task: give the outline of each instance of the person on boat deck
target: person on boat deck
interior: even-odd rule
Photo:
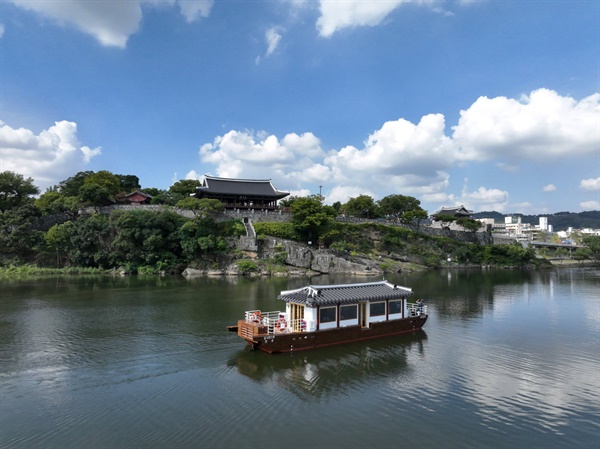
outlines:
[[[257,323],[259,323],[262,319],[262,315],[260,311],[256,311],[252,314],[251,318],[252,322]]]
[[[287,323],[283,314],[279,314],[279,319],[276,325],[275,329],[279,332],[285,332],[287,327]]]
[[[423,301],[422,299],[418,299],[417,302],[417,304],[419,313],[420,315],[423,311],[424,306]]]

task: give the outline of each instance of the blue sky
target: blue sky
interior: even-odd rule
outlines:
[[[430,214],[442,206],[463,205],[472,210],[538,214],[600,209],[600,2],[589,0],[544,1],[468,0],[307,1],[133,0],[123,1],[1,0],[0,11],[0,171],[10,170],[32,178],[42,190],[83,170],[102,170],[139,176],[142,187],[168,188],[174,181],[207,175],[272,180],[276,188],[300,195],[322,193],[327,204],[366,194],[377,200],[394,193],[416,197]]]

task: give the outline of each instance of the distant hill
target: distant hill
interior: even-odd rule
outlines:
[[[564,212],[559,212],[552,214],[529,215],[519,214],[504,214],[494,211],[486,211],[473,214],[471,218],[492,218],[498,223],[504,223],[504,218],[508,216],[521,216],[522,223],[528,223],[532,225],[539,225],[539,217],[548,217],[548,225],[552,225],[554,231],[563,231],[570,227],[577,229],[591,228],[596,229],[600,229],[600,211],[586,211],[578,213]]]

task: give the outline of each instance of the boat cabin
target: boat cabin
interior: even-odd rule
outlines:
[[[422,302],[409,303],[407,299],[413,293],[410,288],[392,284],[386,281],[365,283],[333,285],[311,285],[293,290],[282,291],[277,298],[286,302],[285,311],[261,312],[256,310],[246,311],[244,320],[248,323],[253,323],[262,328],[258,333],[266,333],[271,334],[297,332],[310,332],[355,326],[368,329],[372,324],[418,316],[427,314],[426,307]]]

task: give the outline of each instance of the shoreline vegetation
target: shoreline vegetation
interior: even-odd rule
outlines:
[[[114,277],[133,276],[165,276],[170,277],[219,276],[236,276],[265,277],[269,276],[310,277],[326,274],[309,270],[304,270],[290,266],[283,270],[273,271],[265,269],[248,272],[241,270],[197,270],[191,269],[187,275],[183,273],[147,272],[130,272],[120,269],[108,269],[88,267],[66,267],[56,268],[42,267],[27,264],[27,265],[0,267],[0,279],[59,277],[80,276],[110,276]],[[457,264],[434,268],[410,264],[405,271],[421,271],[441,269],[452,270],[479,270],[494,269],[498,270],[515,269],[540,269],[540,267],[506,266],[495,266],[465,265]],[[599,267],[600,263],[590,260],[558,259],[551,259],[542,269],[580,268]],[[366,277],[378,275],[382,272],[361,273]],[[360,275],[357,273],[345,273],[349,274]],[[384,275],[390,273],[383,271]]]
[[[95,172],[81,172],[34,198],[40,192],[31,179],[12,172],[0,172],[0,277],[76,275],[125,275],[242,276],[315,276],[321,274],[341,274],[371,276],[383,276],[393,273],[452,268],[542,269],[569,265],[566,260],[571,258],[579,265],[600,261],[600,236],[581,237],[576,249],[556,248],[536,248],[514,241],[494,242],[490,228],[483,229],[480,221],[456,215],[436,215],[435,221],[444,224],[440,229],[424,226],[429,215],[415,198],[394,193],[377,201],[366,195],[351,198],[344,204],[325,205],[322,195],[280,199],[276,213],[251,209],[228,213],[220,200],[193,197],[200,181],[186,180],[175,182],[168,191],[140,187],[138,177],[131,175],[116,175],[106,171]],[[144,193],[144,201],[151,199],[148,210],[145,204],[127,204],[131,191]]]

